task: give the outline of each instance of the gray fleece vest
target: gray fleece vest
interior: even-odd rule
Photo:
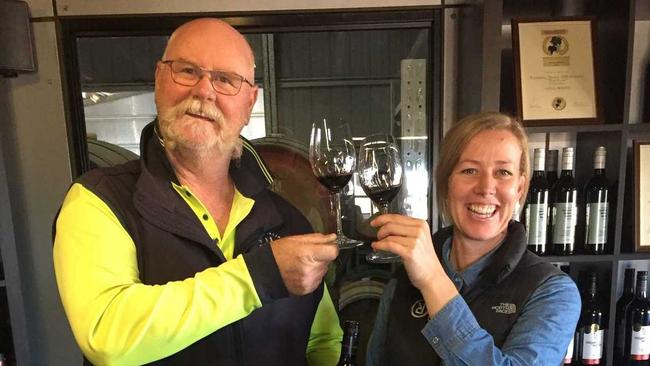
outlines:
[[[478,282],[472,288],[464,289],[461,293],[481,327],[492,336],[497,347],[502,346],[531,294],[550,277],[565,274],[555,267],[527,250],[524,229],[520,223],[511,220],[505,242],[497,249],[492,263],[480,274]],[[386,343],[384,350],[387,365],[409,366],[428,365],[440,365],[442,360],[420,332],[429,318],[425,315],[419,318],[412,315],[414,303],[422,299],[421,292],[411,285],[404,269],[400,268],[396,275],[397,283],[388,318]],[[451,236],[452,230],[448,227],[437,232],[433,239],[438,258],[442,258],[442,244]]]

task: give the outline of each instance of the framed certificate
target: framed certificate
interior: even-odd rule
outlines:
[[[634,141],[635,171],[635,247],[636,251],[650,251],[650,141]]]
[[[573,17],[548,20],[512,19],[512,33],[517,104],[517,114],[525,125],[553,125],[573,123],[601,123],[598,101],[595,55],[595,18],[587,17]]]

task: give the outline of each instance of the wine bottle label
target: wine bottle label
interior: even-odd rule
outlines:
[[[602,357],[602,349],[603,345],[604,329],[599,330],[594,332],[587,333],[583,331],[582,354],[582,358],[583,364],[591,365],[595,364],[599,364]]]
[[[574,340],[572,337],[571,340],[568,346],[567,351],[564,358],[564,364],[571,364],[573,358],[574,348]]]
[[[573,244],[575,239],[575,231],[577,219],[577,207],[575,203],[555,203],[554,208],[553,242],[554,243]]]
[[[526,226],[528,241],[528,245],[546,244],[546,233],[548,210],[548,204],[544,203],[545,204],[531,204],[527,205],[525,214],[526,220]]]
[[[650,326],[642,326],[634,325],[632,330],[631,341],[631,345],[630,358],[633,360],[650,360]]]
[[[586,244],[605,244],[607,239],[608,208],[608,202],[597,202],[595,203],[590,203],[586,205],[586,229],[585,236],[587,239]]]

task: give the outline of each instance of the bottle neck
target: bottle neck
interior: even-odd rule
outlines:
[[[597,277],[592,275],[591,275],[587,277],[586,287],[585,300],[592,302],[595,298],[596,300],[597,292]]]
[[[545,177],[545,172],[542,170],[535,170],[534,172],[533,170],[533,175],[531,176],[536,177]]]
[[[344,333],[342,343],[341,355],[340,356],[339,365],[354,365],[356,357],[356,351],[358,339],[359,326],[358,322],[352,321],[346,321],[344,328]]]
[[[627,271],[627,269],[625,273],[624,284],[624,294],[628,294],[634,295],[635,289],[634,282],[634,278],[635,274],[634,271]]]
[[[566,170],[562,170],[560,176],[561,177],[566,177],[564,176],[573,177],[573,171],[572,169],[568,169]]]
[[[636,297],[640,299],[646,299],[647,297],[647,279],[641,279],[643,280],[638,280],[638,282],[636,288]]]

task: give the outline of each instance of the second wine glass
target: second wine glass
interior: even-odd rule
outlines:
[[[362,142],[359,154],[358,170],[360,185],[368,197],[378,206],[380,215],[388,213],[388,207],[390,203],[398,193],[402,185],[403,171],[399,149],[394,139],[391,135],[383,134],[377,134],[366,137]],[[366,259],[370,262],[377,263],[387,263],[398,262],[402,259],[397,255],[387,251],[373,251],[367,255]]]
[[[356,166],[356,153],[348,125],[340,119],[332,120],[324,118],[313,124],[311,134],[309,156],[312,169],[318,181],[331,192],[335,211],[337,230],[337,245],[342,249],[353,248],[364,243],[347,237],[343,234],[341,219],[341,204],[340,200],[341,190],[347,185],[353,174]]]

